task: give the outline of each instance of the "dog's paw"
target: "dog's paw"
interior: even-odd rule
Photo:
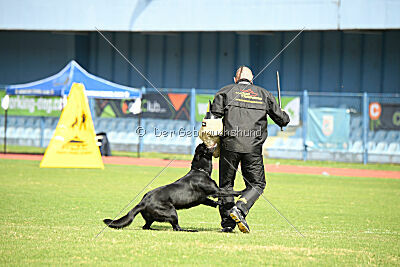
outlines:
[[[212,204],[209,206],[216,208],[221,204],[221,201],[212,201]]]

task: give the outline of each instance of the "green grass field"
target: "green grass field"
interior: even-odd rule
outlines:
[[[107,165],[105,170],[55,169],[39,169],[37,161],[2,160],[0,162],[0,201],[1,205],[0,222],[1,239],[0,261],[3,265],[40,264],[52,265],[77,264],[188,265],[340,265],[400,265],[400,180],[372,178],[331,177],[303,175],[267,174],[268,186],[264,194],[306,237],[301,238],[261,197],[247,217],[252,232],[246,235],[237,231],[231,234],[219,233],[219,216],[217,210],[209,207],[198,207],[188,210],[177,211],[182,228],[197,229],[198,233],[173,232],[169,224],[156,223],[152,226],[159,231],[145,231],[140,228],[145,223],[139,214],[130,227],[122,230],[107,229],[95,240],[96,235],[103,227],[102,219],[116,216],[119,211],[163,168]],[[146,191],[173,181],[186,173],[188,169],[168,168]],[[243,188],[242,178],[237,176],[237,189]],[[213,177],[218,177],[218,173],[214,170]]]

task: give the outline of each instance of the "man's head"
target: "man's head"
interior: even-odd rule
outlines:
[[[247,81],[252,83],[253,77],[252,71],[248,67],[244,66],[242,66],[237,69],[236,74],[234,78],[234,82],[237,83],[244,80],[248,80]]]

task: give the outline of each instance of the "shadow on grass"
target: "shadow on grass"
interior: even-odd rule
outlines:
[[[164,231],[173,232],[173,230],[171,226],[169,225],[153,225],[151,230],[143,230],[141,227],[137,228],[133,228],[135,227],[121,229],[121,230],[126,231]],[[187,230],[184,232],[220,232],[220,228],[198,227],[186,227],[180,226],[183,228],[181,229]]]

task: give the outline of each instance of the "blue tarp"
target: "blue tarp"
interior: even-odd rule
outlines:
[[[12,85],[6,86],[6,93],[10,95],[20,95],[43,96],[64,96],[68,95],[73,82],[83,83],[85,87],[87,96],[93,98],[116,99],[132,99],[141,97],[141,89],[133,88],[117,84],[98,77],[89,73],[79,65],[76,61],[73,60],[58,73],[44,79],[24,84]]]
[[[348,146],[350,130],[350,115],[346,109],[336,108],[309,108],[308,111],[307,143],[309,148],[321,148],[339,150],[347,150]]]

